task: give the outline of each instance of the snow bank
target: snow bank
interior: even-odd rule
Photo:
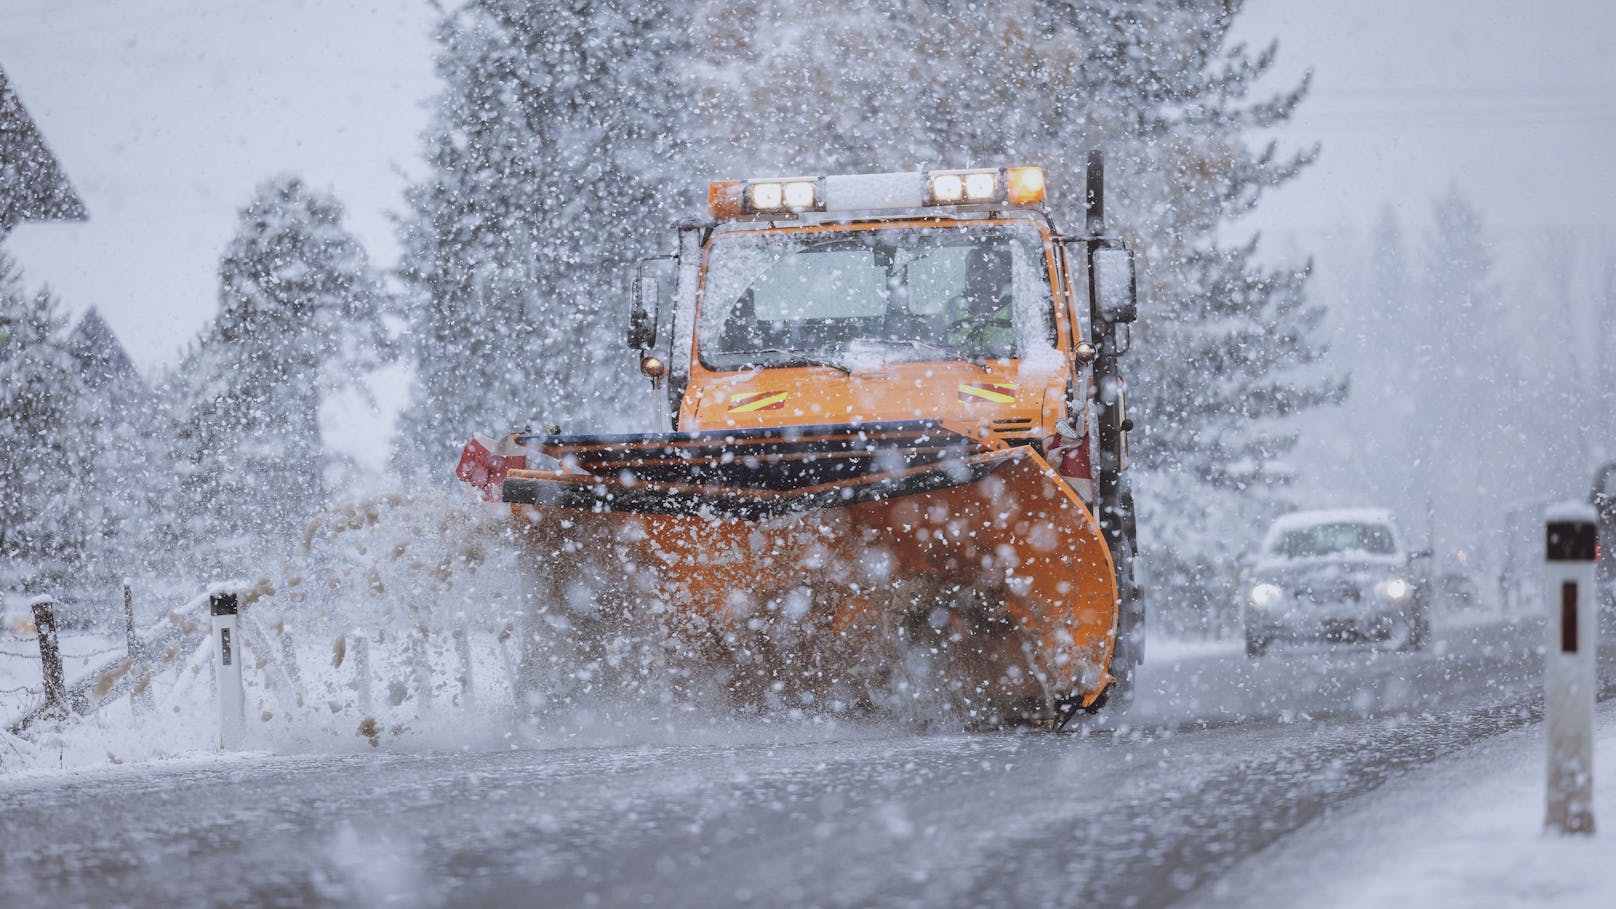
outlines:
[[[1596,719],[1596,818],[1601,831],[1593,837],[1565,837],[1543,833],[1545,744],[1541,722],[1478,744],[1458,758],[1416,771],[1330,813],[1275,846],[1251,856],[1203,894],[1180,905],[1218,907],[1290,907],[1383,909],[1388,906],[1417,906],[1423,909],[1541,907],[1604,909],[1616,905],[1616,864],[1611,861],[1611,839],[1616,836],[1616,703],[1601,706]]]
[[[296,556],[262,576],[205,588],[240,592],[247,749],[276,752],[341,752],[377,749],[430,750],[552,745],[796,740],[860,734],[857,724],[797,714],[742,719],[666,677],[660,628],[639,628],[584,596],[547,597],[542,571],[503,508],[465,496],[405,497],[394,493],[336,509],[311,526]],[[0,737],[0,773],[194,757],[217,752],[219,735],[206,595],[199,595],[164,619],[171,633],[143,699],[121,693],[83,716],[35,723],[21,735]],[[6,644],[16,655],[0,665],[1,706],[7,726],[40,702],[37,648],[30,639]],[[68,680],[97,676],[114,682],[125,675],[122,640],[63,638]],[[520,636],[533,640],[524,667]]]

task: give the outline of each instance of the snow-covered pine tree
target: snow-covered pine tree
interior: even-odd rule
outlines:
[[[842,0],[831,9],[776,0],[751,0],[737,7],[714,0],[696,16],[702,61],[694,68],[710,138],[695,141],[720,173],[799,172],[1040,163],[1051,173],[1057,222],[1079,230],[1083,160],[1089,148],[1107,151],[1110,228],[1127,236],[1141,253],[1141,317],[1127,369],[1136,432],[1131,445],[1142,482],[1141,531],[1156,604],[1232,608],[1231,568],[1283,502],[1284,456],[1295,442],[1285,418],[1342,395],[1343,380],[1318,372],[1320,308],[1306,301],[1307,266],[1274,269],[1258,262],[1255,240],[1226,243],[1221,236],[1271,188],[1290,180],[1313,159],[1313,151],[1282,155],[1272,143],[1253,146],[1251,132],[1284,123],[1307,93],[1307,81],[1271,96],[1255,89],[1276,60],[1277,44],[1255,51],[1230,39],[1241,0],[1078,0],[1058,5],[1016,0],[991,8],[916,0]]]
[[[1414,437],[1422,440],[1424,482],[1432,507],[1433,532],[1440,548],[1450,548],[1483,520],[1495,503],[1508,500],[1518,485],[1500,470],[1498,434],[1510,424],[1506,387],[1513,384],[1496,353],[1511,354],[1509,346],[1493,347],[1489,341],[1508,343],[1498,317],[1502,312],[1493,251],[1481,212],[1454,186],[1432,202],[1432,221],[1421,248],[1420,295],[1410,309],[1422,326],[1410,363],[1416,394]]]
[[[84,549],[86,531],[78,482],[92,441],[85,438],[77,418],[83,383],[69,351],[65,331],[66,319],[56,298],[46,290],[28,292],[18,266],[0,245],[0,454],[0,588],[16,586],[36,592],[60,593],[73,574]]]
[[[530,420],[568,424],[588,413],[591,427],[600,427],[621,409],[620,382],[631,362],[621,343],[634,260],[668,243],[660,234],[695,201],[691,172],[680,164],[688,114],[674,70],[683,36],[684,7],[676,3],[568,0],[474,0],[446,15],[439,27],[438,73],[444,83],[425,142],[431,174],[409,192],[409,210],[402,224],[402,274],[411,291],[410,338],[417,370],[411,397],[398,425],[397,461],[404,469],[447,481],[458,449],[473,431],[500,431]]]
[[[167,463],[153,433],[161,429],[153,413],[154,397],[112,331],[94,307],[88,309],[67,336],[67,344],[82,385],[73,422],[90,455],[73,481],[87,532],[81,567],[76,579],[109,609],[115,602],[120,579],[146,573],[154,547],[151,532],[160,502],[153,494],[162,487],[152,482],[153,475],[167,474]]]
[[[262,184],[239,214],[238,227],[220,263],[220,308],[168,381],[178,482],[176,515],[185,520],[177,535],[218,555],[225,569],[244,567],[233,560],[259,543],[284,538],[325,502],[325,457],[318,412],[324,394],[381,364],[388,357],[389,343],[383,320],[384,293],[360,243],[342,226],[342,207],[333,196],[310,190],[298,177],[283,176]]]

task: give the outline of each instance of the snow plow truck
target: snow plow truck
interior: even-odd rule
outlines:
[[[657,431],[638,434],[515,433],[499,441],[479,436],[465,447],[457,473],[509,507],[550,584],[539,599],[614,602],[625,622],[658,622],[740,704],[858,709],[909,699],[941,700],[969,720],[1062,726],[1078,713],[1125,699],[1143,648],[1144,611],[1132,574],[1136,549],[1131,492],[1126,477],[1128,420],[1119,365],[1137,309],[1133,255],[1104,229],[1103,160],[1089,156],[1083,233],[1061,234],[1046,213],[1044,172],[1030,167],[717,181],[709,186],[710,219],[677,225],[677,253],[640,261],[627,336],[651,391]]]

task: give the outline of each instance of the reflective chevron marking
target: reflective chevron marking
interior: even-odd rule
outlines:
[[[1017,386],[1013,383],[999,382],[979,382],[975,383],[962,383],[958,385],[959,398],[962,402],[971,403],[981,401],[1005,404],[1014,403]]]
[[[789,392],[762,391],[760,392],[745,392],[731,395],[728,400],[728,413],[732,414],[753,412],[757,411],[781,409],[788,396]]]

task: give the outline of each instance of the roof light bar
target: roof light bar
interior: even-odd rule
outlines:
[[[1030,166],[999,169],[983,169],[717,181],[710,184],[709,207],[713,216],[720,219],[811,211],[864,211],[949,206],[973,206],[990,205],[1035,206],[1045,202],[1045,184],[1042,168]]]

